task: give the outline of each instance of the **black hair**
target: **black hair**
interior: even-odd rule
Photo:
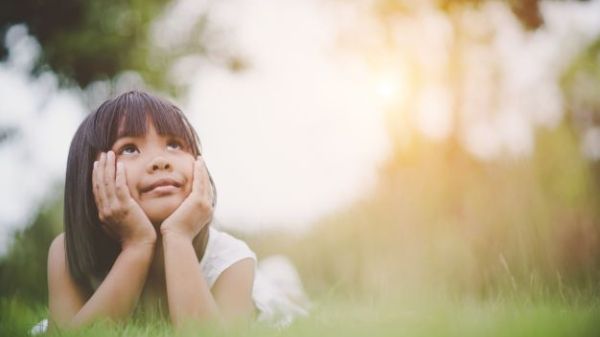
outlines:
[[[181,110],[170,102],[145,92],[131,91],[106,101],[94,112],[86,117],[77,130],[72,140],[68,156],[66,173],[64,203],[65,248],[70,274],[85,291],[93,292],[92,280],[101,280],[106,276],[120,252],[120,244],[110,237],[102,228],[92,189],[92,169],[98,153],[109,151],[116,140],[124,136],[141,136],[147,132],[149,120],[160,135],[174,135],[182,138],[186,146],[195,157],[201,154],[199,137]],[[209,172],[210,181],[214,196],[213,207],[216,203],[216,190],[212,177]],[[198,236],[208,236],[208,226],[205,226]]]

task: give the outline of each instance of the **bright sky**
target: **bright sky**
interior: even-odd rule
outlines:
[[[189,83],[189,94],[178,102],[190,116],[203,142],[207,161],[219,190],[218,217],[225,226],[245,230],[279,227],[302,230],[314,220],[368,193],[379,165],[389,152],[385,110],[392,105],[414,104],[414,125],[431,139],[443,140],[448,132],[451,100],[443,81],[437,81],[436,72],[444,67],[446,49],[451,41],[446,17],[430,9],[399,23],[395,37],[404,54],[390,56],[375,67],[348,50],[339,47],[340,30],[352,37],[350,44],[376,48],[381,37],[362,9],[351,4],[312,0],[228,0],[210,3],[210,28],[221,32],[225,42],[241,52],[251,65],[247,71],[235,75],[212,63],[186,60],[175,68],[173,74]],[[546,70],[559,68],[600,32],[600,0],[587,3],[545,3],[542,9],[548,26],[535,34],[524,34],[503,3],[495,3],[478,12],[465,13],[464,23],[474,32],[496,31],[499,37],[494,48],[482,49],[474,45],[467,52],[473,66],[466,75],[465,94],[469,98],[465,107],[465,146],[478,157],[491,158],[501,150],[519,154],[531,152],[534,125],[550,125],[561,119],[562,102],[557,91],[557,74]],[[69,142],[85,111],[79,90],[59,89],[52,73],[33,79],[28,74],[40,46],[21,27],[12,30],[7,40],[11,53],[8,61],[0,64],[0,126],[20,130],[18,136],[0,145],[2,188],[0,192],[0,254],[5,250],[12,232],[27,225],[42,201],[56,190],[54,183],[62,183]],[[206,1],[178,0],[154,31],[157,39],[166,48],[189,29],[191,22],[209,6]],[[418,56],[419,66],[430,72],[429,81],[412,97],[407,94],[411,84],[407,73],[412,65],[405,56],[411,53]],[[501,87],[488,85],[490,65],[507,74]],[[488,114],[490,95],[498,90],[504,103],[492,114]]]
[[[240,74],[234,74],[219,67],[206,64],[199,68],[197,79],[192,86],[187,107],[204,143],[208,163],[213,171],[220,195],[217,215],[226,225],[239,226],[247,225],[301,227],[322,215],[360,196],[370,186],[377,166],[388,152],[388,141],[383,122],[383,110],[376,102],[366,66],[341,53],[336,44],[335,13],[324,10],[319,1],[230,1],[213,8],[212,17],[222,27],[231,27],[228,36],[229,41],[242,51],[250,63],[250,69]]]

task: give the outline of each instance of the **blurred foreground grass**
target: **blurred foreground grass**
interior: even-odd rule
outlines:
[[[163,321],[135,321],[122,325],[103,322],[79,331],[53,332],[49,336],[174,336],[272,336],[461,336],[570,336],[597,336],[600,331],[600,308],[598,301],[583,297],[578,301],[550,300],[532,302],[522,298],[501,298],[485,301],[436,298],[421,296],[417,298],[403,298],[363,301],[344,299],[330,299],[315,302],[311,315],[307,318],[298,320],[289,327],[282,329],[272,328],[258,323],[251,326],[238,327],[225,331],[200,326],[176,332]],[[15,300],[1,300],[0,305],[0,318],[3,336],[25,336],[35,321],[45,317],[46,312],[44,308],[32,309]]]

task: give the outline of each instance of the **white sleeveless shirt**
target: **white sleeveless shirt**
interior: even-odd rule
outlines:
[[[252,293],[252,299],[259,313],[258,320],[272,325],[281,327],[289,325],[297,316],[307,316],[309,305],[296,270],[286,257],[274,256],[266,259],[257,264]],[[220,231],[211,226],[209,230],[209,237],[203,257],[200,262],[200,267],[210,289],[221,274],[221,273],[238,261],[248,258],[258,261],[255,254],[246,243],[226,233]]]
[[[208,241],[202,258],[200,262],[200,267],[207,283],[211,289],[222,272],[238,261],[249,258],[256,262],[257,259],[255,253],[248,247],[246,243],[226,233],[217,230],[210,225],[209,230]]]

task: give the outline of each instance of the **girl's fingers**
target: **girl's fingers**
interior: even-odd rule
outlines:
[[[117,162],[116,167],[115,189],[117,198],[121,201],[127,201],[130,197],[129,190],[126,181],[125,168],[123,162]]]
[[[97,176],[98,172],[98,161],[94,161],[92,175],[92,181],[93,193],[98,210],[99,208],[100,210],[101,201],[99,197],[100,192],[99,191],[99,185]]]
[[[198,182],[197,191],[207,200],[211,200],[210,197],[211,188],[205,164],[202,157],[198,157],[195,166],[196,168],[195,173],[198,177]]]
[[[115,154],[113,151],[109,151],[106,155],[106,160],[104,173],[105,185],[105,191],[107,198],[109,202],[114,200],[116,192],[115,191]]]
[[[202,162],[204,174],[203,180],[204,178],[204,188],[206,192],[205,192],[208,198],[208,199],[211,203],[212,206],[214,198],[214,193],[213,188],[212,179],[208,171],[208,169],[204,161],[202,161]]]
[[[214,182],[211,175],[210,174],[207,169],[208,182],[209,186],[208,188],[210,196],[211,205],[214,207],[216,202],[216,191],[214,186]]]
[[[198,195],[201,195],[202,191],[201,186],[202,186],[201,181],[201,173],[199,169],[200,169],[201,165],[200,161],[200,157],[196,157],[198,158],[194,161],[193,171],[192,192]]]
[[[105,183],[104,173],[105,169],[106,155],[105,153],[101,153],[96,169],[96,183],[98,194],[99,202],[97,206],[100,211],[104,205],[105,206],[107,201]]]

